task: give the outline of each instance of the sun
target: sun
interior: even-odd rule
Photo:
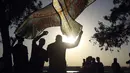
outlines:
[[[63,36],[63,42],[70,43],[70,44],[74,44],[76,40],[77,39],[72,36],[68,37],[67,36]]]

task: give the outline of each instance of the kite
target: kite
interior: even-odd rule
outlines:
[[[39,10],[32,13],[15,32],[16,35],[21,36],[27,39],[32,39],[41,34],[41,32],[43,32],[46,28],[51,27],[55,27],[60,26],[62,33],[67,36],[72,36],[76,37],[80,33],[82,29],[82,25],[75,21],[76,18],[80,15],[83,10],[95,1],[96,0],[53,0],[52,3],[51,3],[45,7]]]

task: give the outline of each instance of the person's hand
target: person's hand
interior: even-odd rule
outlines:
[[[45,31],[41,34],[43,35],[47,35],[48,33],[48,31]]]

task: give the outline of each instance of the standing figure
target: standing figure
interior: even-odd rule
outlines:
[[[113,73],[121,73],[121,69],[120,65],[117,61],[117,58],[114,58],[114,61],[111,66],[112,67]]]
[[[0,57],[0,73],[3,73],[4,71],[4,66],[3,57]]]
[[[49,65],[49,73],[66,73],[66,63],[65,56],[67,47],[68,48],[72,48],[76,47],[79,43],[81,36],[83,32],[81,32],[78,37],[75,43],[74,44],[70,44],[68,43],[62,42],[62,36],[61,35],[57,35],[56,37],[56,41],[48,46],[47,51],[48,51]]]
[[[40,36],[38,36],[37,37],[33,39],[33,41],[32,41],[32,53],[31,53],[31,58],[30,58],[30,66],[31,68],[30,68],[31,73],[42,73],[43,71],[45,60],[47,62],[48,61],[47,51],[45,49],[42,48],[45,43],[45,39],[44,38],[41,38],[43,35],[47,35],[48,33],[47,31],[45,31]],[[36,43],[39,40],[39,45],[36,44]],[[41,38],[41,39],[40,38]],[[39,39],[40,39],[40,40]]]
[[[125,62],[127,63],[125,64],[129,64],[129,68],[130,66],[130,60],[129,60]],[[130,58],[130,54],[129,52],[129,56]]]
[[[97,73],[104,73],[104,66],[102,62],[100,62],[100,58],[98,57],[96,57],[97,63],[96,67],[97,65]]]
[[[85,65],[83,71],[83,73],[92,73],[92,56],[88,56],[86,59]]]
[[[85,61],[86,63],[85,59],[83,59],[82,68],[85,66]]]
[[[27,73],[28,61],[28,51],[26,46],[24,45],[23,44],[24,39],[18,36],[16,36],[16,39],[18,39],[18,43],[12,48],[13,59],[14,65],[14,72],[17,73]]]
[[[91,71],[92,69],[91,73],[96,73],[97,72],[97,68],[96,64],[97,66],[95,59],[96,58],[92,58],[92,67]]]

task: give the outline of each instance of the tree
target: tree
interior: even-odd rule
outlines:
[[[1,14],[0,12],[1,19],[0,32],[1,32],[3,47],[3,55],[5,70],[4,68],[4,73],[11,73],[12,71],[12,66],[11,51],[11,47],[12,47],[11,43],[12,39],[9,35],[9,27],[10,25],[14,25],[18,26],[20,24],[25,20],[28,15],[34,11],[35,11],[40,8],[41,8],[42,3],[40,2],[42,1],[32,0],[0,0]]]
[[[91,37],[97,40],[95,41],[99,43],[99,47],[101,47],[101,50],[104,49],[105,46],[105,50],[108,50],[113,51],[112,49],[113,47],[122,48],[120,47],[124,44],[128,44],[130,35],[130,0],[113,0],[114,7],[110,10],[111,12],[111,14],[109,15],[104,16],[104,18],[105,20],[110,22],[110,25],[104,24],[106,23],[101,22],[97,23],[99,24],[99,27],[95,27],[95,29],[96,33]]]

